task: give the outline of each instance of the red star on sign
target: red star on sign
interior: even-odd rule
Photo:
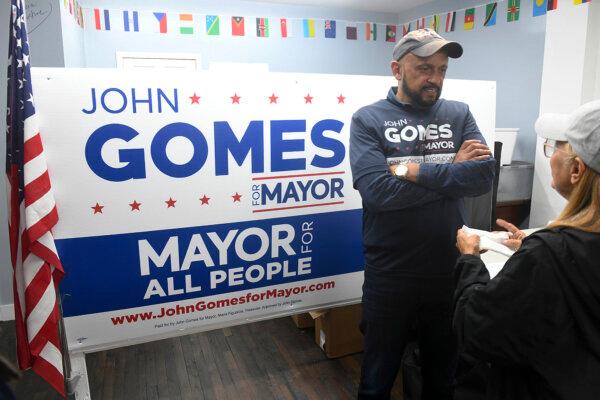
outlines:
[[[209,203],[210,198],[205,195],[202,195],[204,196],[199,199],[201,201],[201,205],[206,205],[204,204],[208,205]]]
[[[193,95],[193,96],[188,97],[191,99],[191,104],[199,104],[199,100],[201,97],[196,95],[195,91]]]
[[[90,207],[94,210],[94,214],[101,213],[103,213],[102,210],[105,207],[101,205],[98,204],[100,203],[96,203],[95,206]]]
[[[138,203],[135,199],[134,202],[129,204],[131,208],[131,211],[137,210],[140,211],[140,207],[142,203]]]
[[[305,101],[305,104],[312,104],[313,97],[308,94],[306,94],[308,95],[304,97]]]
[[[232,100],[232,104],[236,104],[234,103],[240,104],[240,102],[241,96],[238,96],[237,93],[234,93],[234,96],[230,96],[230,97]]]
[[[270,100],[270,104],[277,103],[278,96],[276,96],[273,92],[272,96],[268,97]]]
[[[241,202],[241,199],[242,195],[237,192],[235,194],[231,196],[233,198],[233,202]]]
[[[338,100],[338,104],[344,104],[345,98],[341,93],[340,96],[337,97]]]
[[[167,208],[175,207],[175,204],[177,200],[175,200],[170,197],[169,200],[165,201],[166,204],[167,202]]]

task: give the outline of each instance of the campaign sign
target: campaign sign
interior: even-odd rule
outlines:
[[[67,338],[71,351],[89,351],[239,323],[360,300],[363,265],[361,238],[361,198],[352,185],[348,152],[350,116],[362,106],[384,97],[394,80],[390,77],[268,73],[247,75],[241,70],[235,75],[204,71],[191,73],[148,73],[85,69],[33,69],[36,104],[60,219],[54,231],[57,249],[66,273],[60,288]],[[493,131],[493,98],[487,97],[481,112],[473,112],[483,131]]]

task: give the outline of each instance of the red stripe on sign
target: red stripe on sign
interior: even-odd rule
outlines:
[[[302,205],[296,206],[282,207],[265,209],[257,210],[253,210],[253,214],[254,213],[284,210],[293,209],[306,208],[313,207],[326,206],[333,205],[342,204],[345,202],[343,201],[339,201],[337,202],[333,202],[316,204]]]

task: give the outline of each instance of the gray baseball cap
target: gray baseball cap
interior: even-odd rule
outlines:
[[[535,123],[535,129],[538,135],[543,138],[560,141],[566,141],[570,143],[574,151],[583,161],[589,167],[600,173],[600,100],[596,100],[582,105],[570,114],[542,114]]]
[[[459,58],[463,53],[463,48],[459,43],[452,41],[448,41],[444,39],[438,34],[434,30],[426,28],[427,29],[420,29],[407,33],[395,46],[393,52],[393,60],[398,60],[407,54],[410,53],[420,57],[428,57],[443,49],[450,58]]]

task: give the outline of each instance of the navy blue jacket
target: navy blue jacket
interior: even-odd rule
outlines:
[[[391,88],[387,98],[362,108],[353,115],[350,136],[350,158],[354,187],[359,190],[363,201],[363,239],[366,267],[386,275],[451,275],[458,254],[455,245],[456,230],[464,224],[463,197],[481,195],[491,190],[495,163],[494,159],[451,163],[464,140],[475,139],[485,142],[467,105],[461,102],[439,99],[432,107],[421,109],[399,102],[396,97],[396,88]],[[389,172],[389,165],[408,162],[421,163],[417,183],[399,179]]]

